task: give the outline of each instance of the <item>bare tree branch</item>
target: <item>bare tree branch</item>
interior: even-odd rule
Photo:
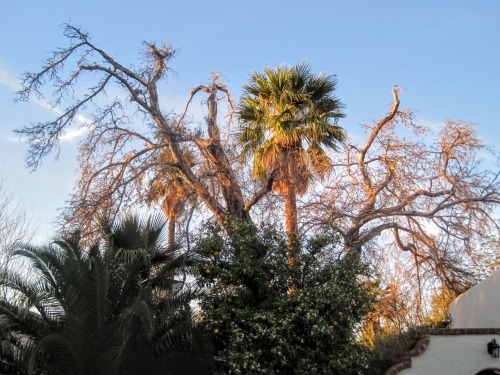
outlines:
[[[48,96],[56,106],[68,103],[67,108],[55,120],[36,124],[17,130],[18,134],[27,139],[29,146],[27,161],[29,167],[36,169],[46,155],[58,147],[62,135],[71,125],[84,126],[87,136],[81,143],[79,156],[81,175],[76,191],[63,215],[63,220],[69,227],[80,226],[92,233],[93,217],[97,212],[112,216],[124,207],[147,201],[148,191],[154,181],[167,181],[174,171],[183,181],[186,191],[197,196],[218,221],[223,222],[227,216],[250,220],[248,210],[268,192],[265,188],[252,196],[250,204],[246,205],[244,196],[235,168],[236,160],[227,144],[222,143],[218,120],[218,102],[225,99],[232,112],[232,101],[227,87],[215,75],[208,86],[200,85],[193,89],[181,116],[163,112],[158,91],[158,84],[168,71],[168,64],[176,52],[170,46],[146,43],[142,64],[137,68],[128,68],[92,43],[88,34],[71,25],[64,25],[64,31],[70,45],[54,52],[38,73],[26,73],[19,96],[20,100],[28,100],[34,95],[43,98],[42,88],[53,87]],[[192,130],[186,122],[186,115],[193,98],[197,94],[207,94],[207,120],[205,129]],[[77,116],[91,113],[92,121],[82,125]],[[88,82],[88,78],[99,82],[94,86],[81,86],[79,82]],[[109,92],[119,92],[114,99],[107,96]]]
[[[422,276],[429,270],[433,276],[457,291],[467,286],[478,274],[472,275],[469,261],[483,259],[482,265],[477,268],[478,272],[484,272],[491,259],[491,254],[500,250],[494,239],[499,237],[498,210],[500,200],[498,172],[492,173],[481,164],[481,153],[488,152],[488,148],[481,143],[472,125],[461,121],[447,121],[433,143],[429,141],[427,128],[414,125],[409,111],[399,111],[399,100],[397,90],[393,90],[394,101],[390,112],[381,120],[369,129],[368,139],[363,147],[352,145],[348,146],[345,153],[336,155],[334,174],[326,184],[324,190],[314,192],[310,201],[303,203],[302,220],[311,228],[325,224],[332,225],[343,237],[347,251],[361,252],[364,247],[370,247],[373,242],[382,241],[387,245],[378,250],[398,248],[412,253]],[[403,125],[406,129],[405,137],[401,136]],[[489,242],[487,248],[481,247],[485,240]]]

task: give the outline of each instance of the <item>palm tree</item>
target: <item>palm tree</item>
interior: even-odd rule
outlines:
[[[169,167],[173,162],[170,150],[166,149],[158,156],[157,161],[156,175],[149,183],[146,199],[147,204],[161,202],[163,212],[168,220],[168,231],[167,242],[169,247],[173,247],[175,243],[176,224],[180,216],[184,212],[186,204],[190,201],[193,205],[195,196],[183,177],[177,169]],[[184,156],[190,164],[194,164],[194,154],[188,150],[183,150]]]
[[[296,198],[305,193],[314,175],[323,178],[328,174],[332,166],[324,148],[336,150],[346,137],[344,130],[337,125],[338,119],[345,116],[341,111],[343,104],[333,95],[337,83],[334,76],[314,75],[307,63],[293,67],[264,68],[264,73],[253,73],[249,83],[243,87],[243,92],[237,111],[240,122],[240,133],[239,140],[242,147],[242,159],[253,156],[253,173],[254,177],[273,181],[273,188],[284,197],[285,209],[285,225],[289,243],[298,235]],[[293,264],[298,262],[298,254],[289,262]]]
[[[59,239],[49,246],[39,247],[25,246],[15,251],[17,256],[31,265],[29,272],[21,273],[11,270],[0,279],[1,284],[9,288],[9,300],[0,300],[0,368],[20,374],[176,374],[203,373],[202,368],[210,368],[210,353],[192,323],[189,302],[197,295],[164,277],[184,261],[181,257],[175,257],[167,265],[164,260],[171,259],[162,245],[164,220],[158,216],[147,220],[129,217],[114,225],[103,223],[103,239],[100,244],[83,250],[79,245],[80,237],[76,235]]]
[[[162,210],[168,220],[168,237],[167,241],[170,248],[175,245],[175,227],[178,219],[184,210],[187,202],[190,196],[190,190],[185,181],[179,173],[175,171],[171,171],[166,179],[157,179],[151,182],[150,186],[149,199],[152,202],[157,203],[161,201]]]

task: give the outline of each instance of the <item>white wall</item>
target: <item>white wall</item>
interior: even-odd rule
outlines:
[[[482,370],[492,368],[500,370],[500,358],[493,358],[487,352],[487,343],[494,338],[500,343],[500,335],[469,335],[431,335],[429,346],[423,353],[416,357],[412,357],[412,367],[398,372],[402,375],[474,375]]]
[[[454,300],[450,305],[449,310],[452,319],[450,328],[500,328],[500,270],[496,270],[491,276],[467,291]]]
[[[416,357],[412,357],[412,367],[399,372],[403,375],[474,375],[485,369],[495,369],[500,371],[500,358],[492,358],[487,351],[487,343],[494,338],[500,345],[500,334],[495,334],[431,335],[429,345],[423,353]],[[500,270],[497,270],[488,278],[475,286],[457,298],[450,304],[449,311],[452,319],[450,327],[454,329],[463,328],[467,329],[474,328],[500,328]]]

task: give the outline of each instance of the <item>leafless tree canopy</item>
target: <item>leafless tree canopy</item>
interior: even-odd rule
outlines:
[[[81,179],[64,217],[66,223],[83,225],[87,229],[91,228],[92,218],[97,214],[113,217],[120,209],[141,200],[144,191],[160,170],[166,175],[174,168],[181,177],[188,191],[197,196],[217,219],[222,221],[228,215],[247,219],[250,208],[262,198],[268,190],[267,186],[245,197],[234,169],[236,158],[222,138],[218,122],[217,104],[224,98],[231,107],[232,102],[227,87],[214,76],[210,85],[195,87],[183,113],[176,115],[162,108],[157,86],[169,71],[168,64],[176,52],[169,46],[144,43],[143,57],[139,67],[125,67],[93,43],[88,34],[70,25],[65,25],[64,30],[70,46],[58,50],[46,60],[41,72],[25,74],[20,99],[27,100],[33,96],[43,97],[42,88],[51,87],[52,104],[57,107],[67,105],[60,115],[53,121],[37,123],[17,131],[30,142],[26,165],[34,169],[38,167],[45,155],[58,148],[61,137],[72,124],[87,129],[86,139],[81,143],[80,154]],[[196,94],[206,94],[207,108],[206,129],[192,129],[185,119],[191,101]],[[86,122],[78,115],[92,112],[93,118]]]
[[[16,199],[13,193],[8,190],[5,185],[5,179],[0,176],[0,272],[4,272],[10,261],[13,248],[17,244],[21,242],[29,242],[32,238],[35,229],[32,215],[30,210],[25,207],[22,202]]]
[[[499,190],[499,172],[486,171],[481,164],[482,155],[488,153],[487,147],[482,144],[472,125],[461,121],[447,121],[433,140],[427,128],[413,124],[411,112],[399,110],[398,90],[395,88],[393,106],[390,112],[376,124],[366,127],[368,138],[363,145],[350,144],[345,153],[336,154],[334,175],[324,189],[318,190],[303,207],[303,220],[306,225],[330,224],[341,234],[347,251],[360,251],[375,240],[379,242],[378,252],[401,251],[409,253],[421,275],[430,271],[453,290],[459,291],[473,282],[473,274],[466,271],[481,255],[498,253],[498,223],[494,215],[500,201]]]
[[[55,120],[31,125],[17,131],[30,143],[26,164],[34,170],[48,153],[58,150],[59,141],[71,125],[86,128],[86,138],[81,142],[80,155],[81,177],[64,217],[66,223],[91,229],[92,218],[97,214],[113,217],[121,209],[137,202],[151,200],[151,188],[158,192],[174,179],[179,182],[177,190],[165,191],[165,199],[184,199],[196,205],[200,202],[209,213],[222,223],[229,216],[250,220],[249,211],[271,197],[272,178],[262,183],[248,182],[248,170],[238,164],[238,150],[223,133],[219,125],[218,106],[224,100],[231,110],[232,102],[227,87],[215,76],[209,85],[194,87],[183,113],[175,114],[166,108],[169,104],[160,102],[159,84],[169,71],[169,64],[176,52],[170,46],[144,42],[143,55],[138,65],[126,67],[92,42],[88,34],[67,24],[64,29],[69,45],[54,52],[45,62],[40,72],[25,74],[20,99],[27,100],[34,96],[49,96],[57,109],[64,108]],[[413,124],[411,113],[399,108],[398,90],[393,90],[393,108],[379,122],[367,127],[368,138],[364,144],[351,144],[343,151],[331,156],[335,166],[328,182],[307,194],[300,210],[303,230],[329,224],[342,236],[347,251],[368,254],[376,242],[378,257],[388,251],[401,253],[413,261],[417,277],[435,275],[452,290],[462,290],[474,277],[466,268],[479,258],[484,266],[498,261],[498,223],[493,215],[500,202],[498,173],[485,170],[480,158],[487,150],[470,124],[448,120],[434,140],[429,139],[427,129]],[[206,125],[196,128],[187,120],[190,103],[196,95],[203,95],[207,105]],[[183,221],[188,223],[192,210],[184,209],[173,213],[185,214]],[[183,202],[166,202],[170,209]],[[485,261],[485,254],[490,254],[494,258]],[[79,115],[93,116],[87,121]]]

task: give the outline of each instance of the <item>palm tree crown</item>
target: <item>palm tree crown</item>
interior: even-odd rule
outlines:
[[[333,95],[337,83],[334,76],[314,75],[307,64],[302,64],[295,67],[280,66],[274,69],[265,68],[263,73],[253,73],[249,84],[245,85],[238,109],[241,131],[239,139],[243,149],[242,155],[244,159],[253,154],[254,159],[253,172],[255,177],[266,178],[269,174],[274,173],[275,187],[278,191],[283,190],[283,185],[294,184],[298,194],[303,194],[306,190],[313,174],[323,178],[331,168],[331,163],[325,152],[324,147],[336,150],[339,144],[345,140],[344,130],[337,125],[337,120],[345,115],[340,111],[344,105]]]
[[[238,108],[240,124],[240,133],[239,140],[242,147],[242,159],[253,156],[253,173],[256,178],[272,178],[274,189],[284,195],[286,230],[289,236],[298,233],[296,200],[297,196],[305,193],[314,175],[323,178],[331,171],[332,164],[324,148],[336,150],[346,137],[344,130],[338,124],[338,119],[345,116],[341,111],[343,104],[333,95],[337,82],[334,76],[327,76],[323,74],[315,75],[307,64],[302,64],[295,67],[280,66],[274,69],[265,68],[263,73],[253,73],[249,83],[243,87],[243,93]]]
[[[161,202],[163,212],[168,220],[168,246],[173,247],[175,243],[175,234],[177,222],[184,211],[187,203],[194,204],[196,197],[184,178],[179,171],[169,166],[174,162],[169,149],[165,149],[157,158],[157,163],[155,175],[149,183],[147,194],[145,199],[148,204]],[[185,158],[190,164],[194,164],[194,154],[187,149],[183,149],[183,153]]]

